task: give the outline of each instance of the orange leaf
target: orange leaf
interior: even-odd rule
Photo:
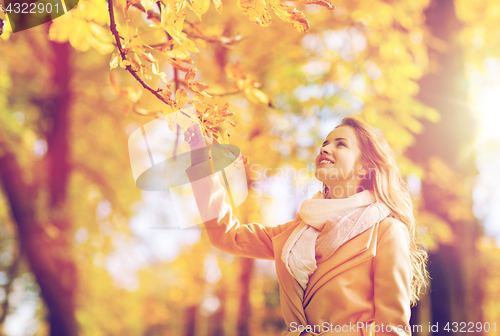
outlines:
[[[187,93],[182,89],[177,89],[175,97],[177,107],[180,108],[187,102],[188,96],[187,98]]]
[[[190,88],[197,92],[201,92],[205,90],[210,87],[210,86],[199,81],[192,81],[194,82],[190,82],[189,85]]]
[[[160,95],[168,100],[172,99],[171,98],[172,92],[171,93],[170,89],[168,85],[166,88],[160,91]]]
[[[185,80],[188,82],[193,81],[196,76],[197,72],[196,68],[193,68],[191,69],[187,72],[185,76]]]

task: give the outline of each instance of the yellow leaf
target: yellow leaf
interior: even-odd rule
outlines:
[[[110,69],[112,69],[116,68],[119,64],[119,60],[120,56],[118,54],[114,53],[113,52],[112,57],[110,63]]]
[[[318,5],[323,6],[331,10],[332,10],[336,7],[334,5],[333,7],[329,0],[293,0],[304,4],[314,4]]]
[[[178,111],[178,108],[174,106],[166,105],[163,109],[163,114],[165,115],[165,119],[168,121],[168,119],[172,119],[170,120],[175,121],[175,115],[172,115],[173,112]]]
[[[268,11],[267,5],[265,0],[238,0],[237,2],[238,6],[243,13],[248,17],[251,22],[263,26],[268,26],[271,22],[271,17]]]
[[[182,63],[170,58],[167,58],[168,61],[172,66],[181,71],[187,72],[191,69]]]
[[[190,59],[189,55],[177,49],[173,49],[165,52],[166,55],[171,58],[175,58],[184,61],[190,60]]]
[[[94,22],[89,22],[89,27],[94,36],[103,42],[107,43],[111,43],[112,39],[109,30],[106,29],[100,25],[99,25]]]
[[[223,4],[222,6],[222,1],[220,0],[213,0],[215,7],[218,13],[221,14],[222,12]]]
[[[170,83],[169,82],[165,73],[164,72],[160,72],[159,75],[162,81],[166,83]]]
[[[176,101],[176,106],[180,108],[181,107],[186,103],[188,98],[186,92],[182,89],[177,89],[175,97]]]
[[[281,0],[269,0],[271,7],[277,16],[284,21],[291,23],[295,30],[299,32],[307,32],[309,28],[309,23],[303,12],[302,12],[291,6],[286,5],[281,2]]]
[[[145,8],[146,12],[153,8],[155,4],[155,2],[151,0],[141,0],[141,5]]]
[[[269,100],[265,93],[258,89],[252,88],[247,88],[249,89],[245,89],[244,93],[248,100],[253,103],[256,104],[260,103],[263,104],[267,105],[269,102]]]
[[[141,57],[147,61],[151,62],[151,63],[155,62],[155,60],[154,56],[150,53],[141,52],[140,55]]]
[[[188,51],[198,53],[199,51],[194,43],[194,42],[187,38],[186,34],[182,33],[177,30],[172,26],[166,26],[165,29],[170,35],[177,43]]]
[[[126,68],[126,67],[131,65],[132,64],[131,62],[127,60],[122,60],[120,57],[120,67],[122,68]]]
[[[160,71],[159,72],[159,67],[158,62],[157,64],[156,62],[152,64],[152,71],[155,75],[159,75]]]
[[[202,15],[208,11],[210,4],[210,0],[190,0],[190,3],[194,12],[195,12],[200,20],[201,22],[201,15]]]

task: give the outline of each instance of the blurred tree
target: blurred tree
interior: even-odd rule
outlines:
[[[441,118],[437,123],[424,122],[424,131],[417,136],[417,142],[408,152],[411,159],[425,168],[425,177],[422,182],[422,204],[419,210],[421,214],[428,212],[436,217],[427,224],[435,227],[443,220],[451,229],[451,239],[440,239],[435,247],[431,250],[429,268],[432,279],[432,290],[430,294],[432,323],[437,323],[441,326],[454,322],[483,322],[481,311],[483,294],[481,287],[480,266],[477,262],[479,255],[477,244],[482,233],[479,223],[472,213],[472,190],[477,172],[475,165],[474,143],[477,123],[468,102],[468,84],[464,71],[463,45],[459,38],[461,24],[457,17],[453,0],[433,0],[426,12],[426,23],[429,32],[424,41],[429,47],[429,72],[419,81],[420,89],[418,96],[421,101],[439,111]],[[418,316],[418,305],[413,311]]]
[[[70,81],[72,74],[70,59],[71,48],[68,43],[61,44],[49,41],[43,50],[37,50],[39,43],[32,45],[34,52],[43,52],[44,56],[41,61],[35,61],[48,70],[44,86],[49,89],[29,97],[29,92],[16,92],[32,102],[43,113],[40,117],[40,133],[34,136],[43,139],[39,144],[46,147],[47,154],[45,159],[33,164],[30,171],[20,163],[19,155],[25,160],[30,156],[25,147],[14,145],[22,143],[20,136],[3,127],[4,138],[0,143],[2,154],[0,158],[0,177],[13,219],[17,225],[21,247],[29,260],[32,271],[35,275],[43,297],[50,311],[49,317],[51,328],[51,335],[77,335],[77,325],[75,315],[75,287],[77,283],[76,267],[73,260],[70,238],[72,228],[67,199],[67,186],[70,173],[70,168],[68,163],[69,149],[68,133],[69,129],[68,118],[72,95],[70,89]],[[43,210],[37,207],[41,193],[46,193]],[[44,166],[47,170],[41,170],[39,166]],[[24,87],[23,83],[13,83]]]

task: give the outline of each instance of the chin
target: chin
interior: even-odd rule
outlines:
[[[338,171],[335,169],[328,169],[322,168],[318,169],[317,167],[315,174],[315,177],[322,182],[325,183],[325,181],[333,180],[337,180],[338,178]]]

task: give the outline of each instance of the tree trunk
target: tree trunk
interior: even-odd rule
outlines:
[[[43,117],[48,123],[46,135],[48,149],[46,159],[48,171],[35,172],[42,180],[29,184],[23,177],[23,169],[16,157],[14,149],[3,148],[4,154],[0,159],[0,178],[10,205],[12,217],[18,227],[21,246],[28,259],[41,291],[41,295],[49,311],[50,336],[74,336],[78,334],[75,312],[75,292],[77,284],[77,270],[72,255],[72,236],[70,214],[66,200],[67,196],[66,189],[69,175],[68,150],[69,109],[71,100],[70,81],[71,77],[70,60],[70,47],[68,43],[61,44],[53,42],[49,42],[52,53],[48,66],[52,71],[52,77],[47,86],[52,88],[52,94],[46,100],[39,102]],[[51,199],[43,212],[48,214],[48,222],[42,222],[37,215],[37,199],[45,186]],[[35,169],[40,170],[43,165],[35,165]]]
[[[207,333],[208,336],[224,336],[225,333],[224,328],[225,308],[226,304],[227,292],[227,288],[226,290],[227,285],[225,280],[221,279],[219,284],[217,286],[216,294],[220,301],[220,306],[218,310],[210,318],[209,329]]]
[[[196,305],[191,305],[186,308],[185,313],[185,325],[186,327],[184,332],[184,336],[194,336],[195,334],[196,328],[197,316],[198,306]]]
[[[250,291],[250,284],[252,276],[254,264],[255,263],[254,259],[248,258],[241,258],[240,260],[241,270],[239,282],[240,282],[240,304],[238,313],[237,326],[237,336],[250,336],[249,327],[249,317],[251,316]]]

